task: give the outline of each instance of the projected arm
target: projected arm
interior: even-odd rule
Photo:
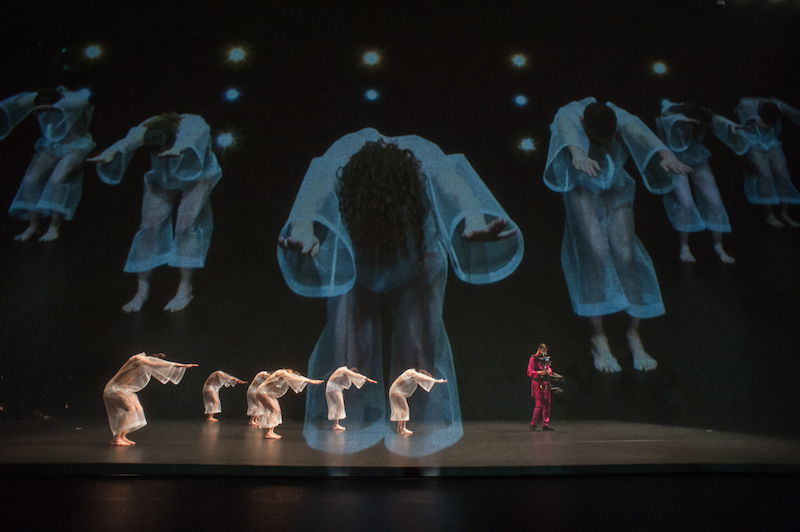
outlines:
[[[146,130],[144,123],[130,129],[126,137],[115,143],[105,150],[100,155],[87,159],[88,162],[98,162],[97,170],[100,179],[109,184],[115,185],[119,183],[136,150],[144,144],[144,137]]]

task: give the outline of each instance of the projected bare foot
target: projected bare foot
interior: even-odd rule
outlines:
[[[50,226],[47,232],[39,238],[39,242],[47,242],[55,240],[60,236],[59,228],[55,228],[52,226]]]
[[[796,221],[789,217],[787,213],[783,212],[781,215],[781,219],[789,226],[795,228],[796,228],[800,227],[800,223],[796,222]]]
[[[629,331],[627,335],[629,345],[633,359],[634,369],[642,371],[650,371],[656,369],[658,362],[646,353],[638,333]]]
[[[13,241],[26,241],[30,239],[33,235],[38,234],[38,228],[36,227],[29,226],[24,232],[19,234],[14,237]]]
[[[785,226],[785,224],[778,220],[773,213],[770,212],[767,216],[766,220],[769,225],[773,227],[780,228],[786,227]]]
[[[137,292],[133,299],[123,306],[122,310],[127,313],[134,312],[138,312],[142,307],[149,295],[149,283],[140,283]]]
[[[344,431],[347,429],[338,423],[336,423],[332,428],[337,431]]]
[[[679,257],[681,261],[693,263],[697,261],[696,260],[689,249],[688,245],[683,245],[680,250]]]
[[[714,250],[720,259],[724,263],[731,264],[735,263],[735,259],[727,254],[723,249],[721,245],[715,245]]]
[[[164,308],[165,311],[176,312],[185,309],[193,298],[191,283],[182,283],[179,286],[178,292],[174,297]]]
[[[596,336],[592,338],[593,347],[591,351],[594,359],[594,366],[598,371],[605,372],[620,372],[621,368],[616,358],[611,354],[609,345],[606,337],[602,336]]]

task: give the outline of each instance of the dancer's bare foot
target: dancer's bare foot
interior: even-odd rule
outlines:
[[[214,416],[213,414],[209,414],[206,419],[205,421],[209,423],[215,423],[219,421],[218,419],[214,418]]]
[[[682,245],[680,250],[679,257],[681,261],[693,263],[697,261],[692,254],[690,250],[688,245]]]
[[[267,431],[269,432],[265,433],[265,439],[280,439],[283,437],[271,431]]]
[[[254,426],[258,426],[258,423],[257,416],[252,416],[248,423],[249,425]]]
[[[137,443],[131,440],[126,437],[122,439],[130,446],[135,445]]]
[[[713,249],[719,257],[723,263],[731,264],[735,263],[735,259],[727,254],[723,249],[721,245],[715,245]]]
[[[400,433],[398,434],[405,435],[409,435],[413,434],[413,432],[406,428],[404,428],[398,432]]]
[[[341,431],[345,431],[346,429],[346,428],[342,426],[341,426],[338,422],[334,424],[333,429],[334,430]]]
[[[149,294],[149,283],[144,283],[144,284],[140,282],[138,290],[134,298],[122,307],[122,310],[127,313],[134,312],[138,312],[142,307],[144,303],[148,298]]]
[[[658,362],[646,353],[639,335],[637,331],[627,331],[627,337],[633,360],[634,369],[642,371],[650,371],[656,369]]]
[[[621,368],[616,358],[611,354],[607,339],[605,336],[596,336],[592,338],[593,347],[591,351],[594,359],[594,366],[598,371],[611,373],[616,372],[620,372]]]
[[[785,227],[785,224],[778,220],[772,212],[769,212],[766,219],[767,223],[772,227],[781,228]]]
[[[129,446],[130,444],[125,442],[124,440],[116,438],[113,438],[110,443],[115,446]]]
[[[192,291],[192,285],[181,283],[179,287],[178,291],[174,297],[164,308],[165,311],[176,312],[185,309],[186,307],[193,298]]]
[[[47,242],[52,241],[56,239],[60,236],[60,232],[58,227],[51,225],[46,233],[39,238],[39,242]]]
[[[14,237],[13,241],[26,241],[30,239],[33,235],[38,234],[38,227],[33,226],[29,226],[24,232],[19,234]]]

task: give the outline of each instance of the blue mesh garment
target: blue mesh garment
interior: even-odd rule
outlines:
[[[335,453],[353,453],[385,439],[390,450],[409,455],[425,454],[449,446],[463,435],[452,353],[442,320],[442,309],[449,257],[457,277],[471,283],[490,283],[506,277],[518,266],[524,249],[521,232],[506,240],[487,243],[467,243],[461,238],[467,216],[483,215],[487,223],[498,217],[509,218],[462,155],[445,155],[436,145],[416,136],[386,138],[371,128],[341,137],[322,157],[312,160],[281,236],[290,236],[293,222],[314,221],[314,233],[321,243],[319,255],[313,260],[295,251],[278,248],[279,264],[288,285],[298,294],[310,297],[328,297],[328,321],[310,359],[308,373],[312,378],[327,379],[339,366],[358,367],[359,372],[378,381],[347,397],[347,431],[334,433],[327,419],[327,407],[323,389],[309,389],[304,434],[310,446]],[[394,142],[402,149],[410,149],[421,164],[421,171],[427,176],[426,191],[431,207],[424,224],[424,256],[419,261],[416,250],[390,267],[367,266],[357,260],[350,238],[340,219],[336,190],[337,172],[368,141]],[[387,436],[387,387],[383,380],[382,345],[381,336],[384,326],[391,336],[391,375],[395,376],[412,367],[426,370],[448,382],[411,407],[412,423],[417,423],[414,436],[398,447],[392,434]],[[388,309],[392,320],[385,324],[381,321],[381,307]]]

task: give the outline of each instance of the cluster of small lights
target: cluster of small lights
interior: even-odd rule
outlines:
[[[225,149],[230,147],[234,145],[235,141],[233,134],[225,132],[227,133],[222,133],[217,136],[215,140],[216,145],[221,148]]]
[[[519,149],[523,151],[534,151],[535,149],[535,144],[532,138],[525,138],[520,141],[519,145]]]
[[[230,88],[225,91],[224,95],[225,99],[232,102],[233,101],[238,100],[241,95],[241,94],[238,89],[232,88]]]
[[[364,64],[371,66],[376,65],[380,61],[380,57],[378,53],[373,51],[369,51],[363,55],[362,59]]]
[[[245,60],[247,54],[245,50],[241,47],[232,47],[228,52],[228,60],[234,63],[237,63]]]
[[[527,62],[527,60],[525,56],[521,54],[516,54],[511,57],[511,61],[513,65],[520,68],[525,66]]]
[[[369,89],[364,93],[364,97],[369,101],[374,101],[378,99],[379,97],[379,93],[374,89]]]
[[[95,45],[88,45],[84,50],[84,55],[89,59],[95,59],[99,58],[102,54],[102,50],[99,46]]]
[[[660,75],[666,73],[667,69],[666,65],[662,62],[657,62],[653,64],[652,68],[653,72]]]
[[[514,100],[515,104],[521,107],[525,106],[528,102],[528,98],[521,94],[516,96],[515,95]]]

